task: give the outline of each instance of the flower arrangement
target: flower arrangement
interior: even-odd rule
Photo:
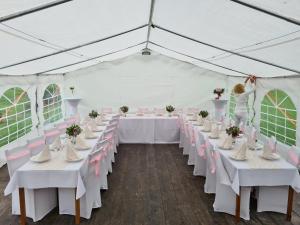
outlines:
[[[229,136],[230,135],[234,138],[238,136],[240,132],[240,131],[239,127],[233,126],[229,127],[227,130],[226,128],[226,132]]]
[[[171,113],[176,110],[175,109],[175,108],[171,105],[167,105],[166,107],[166,111],[170,113]]]
[[[123,106],[119,108],[121,109],[120,110],[125,114],[129,111],[129,107],[127,106]]]
[[[223,88],[218,88],[214,89],[213,93],[218,95],[217,96],[215,99],[220,99],[221,95],[224,93],[225,89]]]
[[[208,111],[200,111],[199,113],[199,117],[200,115],[202,118],[206,118],[209,114]]]
[[[66,128],[66,134],[70,137],[75,137],[79,135],[82,131],[81,127],[79,125],[75,124],[71,125],[70,127]]]
[[[72,86],[68,88],[71,90],[73,96],[75,88],[76,87]]]
[[[89,117],[93,119],[94,119],[99,116],[99,113],[97,111],[93,110],[89,113]]]

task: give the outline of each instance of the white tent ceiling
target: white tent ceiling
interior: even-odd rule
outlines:
[[[0,74],[15,75],[54,73],[64,73],[95,64],[101,61],[112,60],[138,52],[147,47],[160,53],[182,60],[190,62],[198,66],[229,75],[238,76],[249,74],[255,74],[262,77],[286,76],[299,74],[300,66],[300,0],[246,0],[242,1],[234,0],[205,0],[201,1],[189,0],[88,0],[66,0],[62,1],[32,0],[0,0]]]

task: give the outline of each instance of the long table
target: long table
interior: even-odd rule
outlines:
[[[51,153],[52,157],[49,161],[42,163],[37,163],[29,161],[15,171],[14,175],[11,178],[5,190],[5,195],[10,194],[19,187],[20,214],[21,213],[20,217],[21,225],[25,225],[26,211],[24,190],[27,189],[54,188],[74,188],[76,193],[75,200],[75,224],[80,224],[80,198],[85,194],[86,190],[83,180],[83,176],[85,175],[88,164],[86,160],[96,144],[97,140],[103,135],[103,131],[96,133],[99,138],[93,139],[86,139],[87,143],[92,147],[88,150],[76,151],[84,159],[78,162],[67,162],[65,159],[65,152],[63,151]],[[97,126],[105,131],[106,126]]]
[[[140,116],[129,114],[125,117],[121,117],[119,125],[119,139],[120,143],[145,143],[149,144],[170,143],[179,143],[179,130],[178,117],[176,116],[169,117],[168,115],[156,116],[151,114],[147,114]]]
[[[223,165],[231,181],[231,187],[236,194],[236,217],[237,223],[240,219],[240,202],[241,196],[240,188],[244,186],[244,187],[259,186],[289,186],[289,190],[287,208],[287,220],[291,221],[292,206],[293,198],[293,194],[294,190],[300,193],[300,178],[299,173],[297,168],[289,163],[283,158],[275,161],[268,161],[261,158],[262,151],[254,152],[256,151],[248,151],[248,155],[249,157],[247,161],[237,161],[230,158],[232,151],[228,150],[223,150],[218,147],[219,139],[208,139],[212,146],[214,146],[214,151],[218,151],[220,153]],[[207,140],[209,133],[201,131],[203,127],[194,125],[194,131],[199,133],[199,131]]]

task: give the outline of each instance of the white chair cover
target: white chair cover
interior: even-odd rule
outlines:
[[[189,144],[189,150],[188,165],[195,165],[196,150],[195,139],[195,135],[193,127],[194,126],[190,123],[188,123],[188,128]]]
[[[88,158],[87,164],[88,164],[86,173],[83,181],[86,189],[86,193],[80,198],[80,216],[87,219],[90,219],[92,210],[94,208],[100,208],[102,204],[101,205],[100,184],[100,173],[102,172],[100,169],[100,163],[97,162],[97,157],[101,156],[101,151],[100,150],[91,153]],[[67,188],[59,188],[59,213],[62,214],[75,215],[75,189]]]
[[[42,219],[46,215],[54,208],[56,207],[57,203],[57,195],[56,189],[52,188],[48,188],[46,189],[25,189],[26,216],[33,219],[34,223],[35,222]],[[16,170],[23,165],[30,159],[31,153],[25,146],[21,146],[10,150],[5,151],[7,162],[8,169],[10,177],[11,178]],[[19,215],[20,213],[19,198],[19,194],[17,189],[12,194],[12,215]]]
[[[110,144],[105,147],[108,149],[104,149],[107,151],[109,161],[108,164],[108,170],[111,174],[112,170],[112,165],[111,163],[115,161],[114,154],[114,150],[116,146],[115,147],[114,139],[115,141],[114,133],[115,129],[113,128],[112,128],[104,131],[103,138],[108,140],[109,143]]]
[[[189,153],[190,143],[190,139],[188,129],[188,122],[184,120],[184,136],[183,151],[183,155],[188,155]]]
[[[236,203],[236,194],[231,187],[230,179],[223,165],[221,157],[217,152],[216,157],[216,191],[215,200],[213,205],[214,209],[214,211],[227,213],[233,215],[235,215]],[[241,192],[240,217],[246,220],[250,219],[249,213],[250,197],[251,187],[241,187]]]
[[[205,140],[203,134],[199,132],[197,135],[197,133],[195,134],[196,140],[196,152],[195,161],[195,165],[193,173],[194,176],[206,176],[206,164],[207,158],[206,160],[205,145]]]
[[[32,156],[36,155],[42,151],[45,146],[45,137],[43,136],[39,136],[41,137],[34,138],[30,140],[27,140],[27,149],[29,149],[31,153],[31,157]]]
[[[206,159],[207,159],[206,164],[206,178],[204,188],[205,193],[216,193],[216,163],[215,159],[216,153],[214,149],[214,145],[213,147],[207,138],[205,141],[205,145]]]
[[[182,115],[179,116],[180,133],[180,137],[179,148],[183,148],[184,146],[184,140],[185,136],[184,127],[184,123]]]

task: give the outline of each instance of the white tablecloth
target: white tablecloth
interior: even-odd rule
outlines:
[[[219,139],[209,139],[210,143],[214,146],[214,150],[219,152],[221,156],[222,162],[227,173],[231,181],[231,186],[234,191],[238,194],[241,186],[292,186],[296,192],[300,192],[300,177],[297,168],[292,165],[282,158],[280,160],[272,161],[265,160],[260,158],[259,155],[262,154],[262,151],[256,153],[249,150],[249,159],[245,161],[237,161],[230,158],[229,156],[233,153],[232,150],[221,150],[218,146]],[[201,132],[205,137],[208,137],[209,133],[200,131],[204,127],[195,126],[194,128],[196,132]]]
[[[160,143],[179,143],[179,130],[178,117],[159,116],[151,115],[138,116],[129,114],[127,117],[121,117],[119,125],[119,139],[120,143],[145,143],[149,144]]]
[[[76,199],[78,199],[84,195],[86,191],[83,181],[83,176],[87,173],[88,165],[87,159],[89,154],[93,149],[98,139],[90,139],[86,142],[93,148],[86,150],[78,151],[78,154],[85,159],[78,162],[67,162],[65,159],[65,151],[57,152],[51,152],[52,159],[50,161],[42,163],[37,163],[29,161],[18,169],[10,180],[5,190],[5,195],[11,194],[15,190],[20,187],[23,187],[28,189],[51,188],[51,187],[64,188],[77,188]],[[97,132],[96,134],[100,137],[104,132]],[[102,126],[103,130],[105,129],[105,126]]]

